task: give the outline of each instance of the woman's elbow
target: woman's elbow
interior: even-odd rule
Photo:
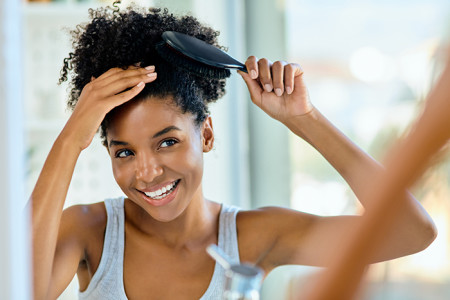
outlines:
[[[438,231],[436,226],[432,220],[428,220],[428,222],[427,222],[421,226],[420,233],[418,236],[416,233],[415,237],[413,237],[416,242],[415,245],[414,253],[416,253],[424,250],[429,247],[436,238],[438,234]]]

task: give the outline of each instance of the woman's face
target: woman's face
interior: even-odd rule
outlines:
[[[212,149],[214,139],[210,117],[200,127],[196,125],[194,116],[190,113],[182,113],[179,107],[175,106],[172,97],[162,98],[151,97],[144,100],[131,101],[115,111],[107,131],[107,142],[115,179],[126,196],[157,220],[167,222],[177,218],[186,208],[192,200],[202,201],[203,196],[201,185],[203,170],[203,153]]]

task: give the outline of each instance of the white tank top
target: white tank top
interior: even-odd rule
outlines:
[[[125,222],[124,213],[124,197],[111,199],[105,199],[105,205],[107,213],[107,222],[102,255],[98,268],[85,291],[79,293],[79,300],[126,300],[128,299],[125,293],[123,282],[124,235]],[[236,216],[239,208],[232,206],[222,204],[219,220],[218,245],[236,263],[240,263],[236,228]],[[200,300],[212,300],[221,299],[223,293],[225,281],[225,271],[222,266],[216,263],[210,284]]]

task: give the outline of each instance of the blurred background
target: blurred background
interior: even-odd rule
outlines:
[[[403,134],[420,111],[424,98],[438,76],[449,52],[450,22],[450,2],[446,0],[223,0],[169,0],[165,1],[135,0],[136,4],[148,7],[166,7],[175,14],[191,14],[221,32],[219,39],[232,55],[243,62],[248,55],[296,62],[302,65],[313,103],[339,128],[362,148],[380,161],[394,141]],[[211,107],[216,137],[215,150],[206,155],[204,182],[205,196],[213,200],[250,208],[268,205],[278,205],[322,215],[355,214],[361,210],[352,192],[340,177],[314,149],[254,107],[249,100],[245,87],[239,76],[232,75],[227,84],[227,95]],[[7,2],[2,3],[2,15],[10,14],[2,23],[2,32],[15,32],[17,37],[12,46],[0,43],[5,58],[11,50],[20,67],[15,86],[21,90],[16,93],[16,118],[0,125],[2,133],[13,127],[22,129],[12,142],[22,146],[6,153],[4,161],[18,149],[23,152],[16,161],[23,169],[24,200],[30,195],[50,147],[70,114],[66,111],[67,85],[57,85],[63,60],[71,50],[70,31],[78,24],[89,20],[88,9],[112,4],[111,0],[55,0],[51,1],[22,1],[11,14]],[[447,153],[429,170],[412,190],[433,218],[439,230],[438,238],[429,248],[418,254],[375,265],[370,269],[364,300],[391,300],[448,299],[450,295],[450,162]],[[75,171],[66,204],[90,203],[122,195],[113,178],[108,157],[98,138],[83,152]],[[274,270],[263,283],[262,299],[292,299],[318,270],[310,267],[286,266]],[[75,279],[60,299],[76,299],[77,283]],[[2,93],[2,107],[6,107],[12,98]],[[127,7],[132,1],[122,1],[121,7]],[[16,172],[10,165],[5,171]],[[7,69],[1,76],[10,76]],[[10,174],[2,172],[0,179]],[[0,65],[9,63],[4,58]]]

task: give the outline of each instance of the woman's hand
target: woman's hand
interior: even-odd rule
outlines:
[[[86,85],[83,89],[73,112],[62,133],[69,136],[72,143],[80,147],[81,150],[87,148],[91,142],[106,114],[114,108],[132,99],[142,91],[146,84],[155,80],[157,75],[153,66],[143,68],[136,66],[131,66],[126,69],[116,68],[112,68],[97,78],[92,78],[92,81]]]
[[[290,118],[303,115],[309,113],[313,108],[309,98],[308,92],[303,80],[303,72],[298,64],[277,61],[273,63],[264,58],[259,60],[255,56],[250,56],[245,63],[249,74],[239,71],[239,73],[243,78],[246,83],[251,95],[252,102],[273,118],[285,124]]]

